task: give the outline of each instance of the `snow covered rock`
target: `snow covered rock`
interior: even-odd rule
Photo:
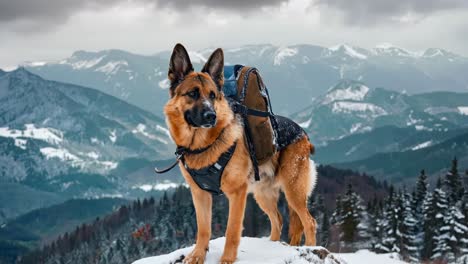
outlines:
[[[293,247],[281,242],[275,242],[271,241],[266,238],[260,238],[242,237],[238,252],[238,257],[236,263],[241,264],[286,264],[304,264],[308,263],[319,264],[343,264],[348,262],[346,262],[330,253],[324,247]],[[146,258],[133,262],[133,264],[163,264],[182,263],[183,258],[192,251],[193,246],[186,248],[180,249],[166,255]],[[206,257],[205,264],[215,264],[219,263],[223,250],[225,242],[225,237],[210,240],[209,250]]]

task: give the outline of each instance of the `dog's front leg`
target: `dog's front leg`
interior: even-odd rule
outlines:
[[[231,264],[236,260],[238,247],[240,242],[241,235],[243,227],[244,211],[245,213],[247,190],[247,185],[241,187],[235,191],[230,193],[225,193],[229,201],[229,215],[226,233],[226,239],[224,251],[221,260],[221,264]]]
[[[212,206],[212,198],[211,194],[198,188],[198,186],[192,186],[191,189],[192,197],[196,212],[197,226],[197,236],[195,248],[193,250],[184,260],[184,263],[191,264],[203,264],[205,259],[206,253],[208,249],[209,243],[211,236],[211,228]]]

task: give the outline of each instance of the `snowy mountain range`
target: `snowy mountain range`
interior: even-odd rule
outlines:
[[[376,176],[380,179],[384,179],[399,183],[407,183],[412,184],[419,170],[423,169],[435,179],[445,174],[449,167],[450,161],[453,157],[457,158],[461,167],[461,171],[467,173],[468,155],[468,132],[466,131],[456,136],[440,142],[440,138],[430,139],[416,145],[410,149],[405,149],[398,151],[378,151],[369,157],[358,160],[346,162],[336,160],[333,166],[341,168],[345,168],[368,173]]]
[[[34,187],[41,185],[43,190],[92,196],[102,192],[76,183],[82,181],[83,175],[94,175],[92,187],[105,185],[108,191],[118,189],[115,185],[124,183],[143,192],[171,188],[181,182],[180,174],[174,173],[161,177],[154,181],[152,171],[154,159],[164,160],[170,158],[173,146],[162,118],[144,111],[113,97],[89,88],[52,81],[47,81],[23,68],[14,71],[1,73],[0,78],[0,136],[2,167],[1,182],[24,183]],[[368,158],[374,154],[425,148],[461,134],[468,125],[468,93],[438,92],[413,95],[368,86],[362,82],[343,80],[323,94],[316,97],[309,107],[291,115],[309,134],[314,144],[319,147],[317,158],[320,163],[343,163]],[[397,135],[404,135],[395,140],[395,136],[389,136],[391,130]],[[159,162],[162,167],[168,162]]]
[[[297,121],[309,134],[316,145],[321,146],[332,140],[337,140],[353,134],[368,132],[380,127],[389,126],[408,128],[418,131],[426,131],[443,132],[468,126],[468,116],[466,112],[468,108],[468,93],[436,92],[412,95],[378,88],[372,88],[361,82],[347,80],[343,80],[333,87],[326,93],[316,98],[310,106],[292,115],[293,119]]]
[[[278,113],[289,114],[299,110],[312,102],[314,98],[324,93],[341,79],[351,79],[361,81],[372,87],[382,87],[393,91],[406,92],[410,94],[434,91],[452,91],[459,92],[468,91],[468,58],[440,49],[430,49],[420,52],[412,52],[389,44],[385,44],[369,50],[348,45],[340,45],[329,48],[311,45],[297,45],[282,47],[270,45],[251,45],[225,50],[226,64],[238,64],[251,65],[259,68],[271,92],[274,108]],[[168,96],[167,68],[170,52],[165,51],[149,56],[138,55],[119,50],[106,50],[97,52],[77,51],[71,57],[55,62],[31,62],[23,64],[27,69],[48,79],[62,81],[95,88],[157,114],[161,113],[162,107]],[[213,49],[189,52],[195,68],[199,69]]]
[[[79,86],[47,80],[29,72],[22,67],[14,71],[2,73],[0,77],[0,184],[10,183],[16,186],[13,190],[22,191],[27,186],[39,191],[29,198],[40,200],[40,197],[56,197],[51,193],[59,193],[67,197],[92,197],[106,195],[121,195],[117,190],[121,184],[115,176],[115,171],[121,171],[135,160],[149,161],[166,158],[174,148],[163,119],[116,98],[95,90]],[[2,199],[0,213],[11,216],[9,206]],[[16,194],[6,198],[10,204],[17,204],[10,199],[20,196]],[[48,199],[44,201],[61,201],[57,198]],[[35,204],[31,201],[24,204]]]
[[[117,50],[107,50],[99,52],[76,51],[72,57],[56,62],[33,62],[10,72],[0,71],[0,183],[14,185],[13,191],[34,188],[36,195],[30,196],[43,202],[28,209],[64,200],[63,196],[72,197],[128,196],[129,192],[145,194],[176,187],[182,180],[177,171],[155,179],[152,171],[153,165],[166,166],[174,148],[162,118],[162,107],[168,97],[166,73],[170,52],[163,52],[150,56],[137,55]],[[354,162],[367,159],[375,155],[424,149],[439,144],[463,133],[468,125],[468,94],[453,91],[466,91],[467,77],[463,73],[468,67],[468,59],[440,49],[431,49],[418,53],[386,45],[369,50],[343,45],[329,48],[307,45],[280,47],[269,45],[251,45],[225,51],[227,63],[239,63],[258,66],[272,94],[273,109],[276,113],[287,114],[303,126],[318,149],[316,159],[322,163]],[[196,68],[200,67],[212,50],[207,49],[189,53]],[[2,208],[0,215],[14,215],[13,208]],[[367,166],[351,164],[352,169],[371,168]],[[402,137],[397,140],[389,134],[391,130]],[[445,90],[437,92],[426,92],[432,90]]]
[[[393,153],[405,151],[415,151],[434,146],[461,135],[468,133],[468,128],[445,131],[440,131],[418,130],[412,126],[407,128],[392,126],[383,126],[367,132],[356,133],[340,139],[328,141],[326,145],[321,146],[317,148],[316,161],[323,164],[344,163],[365,159],[377,154],[386,153]],[[452,155],[449,155],[445,158],[450,159]]]
[[[2,143],[11,153],[8,158],[15,157],[14,162],[4,162],[7,166],[0,181],[24,181],[29,174],[43,174],[48,178],[75,170],[79,172],[106,174],[117,167],[120,161],[135,157],[153,159],[164,157],[172,147],[168,132],[162,119],[115,98],[94,90],[74,85],[45,80],[21,68],[5,74],[0,79],[0,136]]]

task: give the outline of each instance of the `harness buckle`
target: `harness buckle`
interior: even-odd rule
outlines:
[[[246,106],[241,104],[237,102],[233,104],[233,112],[245,115],[247,114],[247,110],[248,110]]]

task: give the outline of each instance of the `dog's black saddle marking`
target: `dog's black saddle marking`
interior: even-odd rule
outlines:
[[[277,123],[277,136],[278,134],[277,141],[278,149],[281,150],[305,136],[308,134],[296,123],[290,119],[279,115],[275,115]]]
[[[193,169],[188,167],[183,156],[181,160],[185,168],[195,182],[201,189],[209,192],[216,195],[222,195],[223,193],[221,189],[221,178],[225,168],[231,159],[233,155],[236,148],[237,142],[236,142],[225,152],[221,155],[215,163],[203,168],[199,169]]]

